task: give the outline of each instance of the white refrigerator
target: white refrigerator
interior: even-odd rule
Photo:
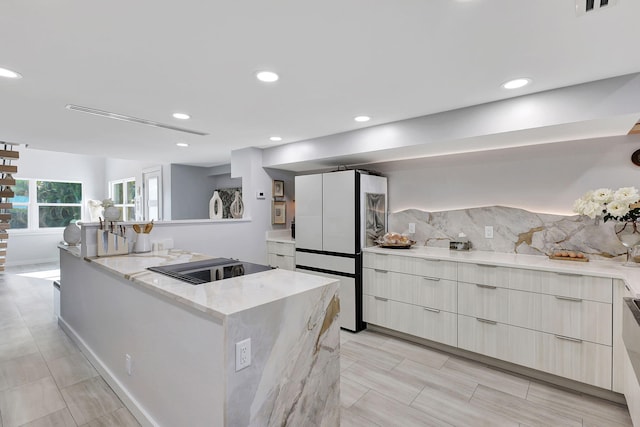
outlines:
[[[374,245],[374,241],[387,231],[387,178],[366,171],[352,170],[298,176],[295,179],[296,227],[296,270],[340,279],[340,327],[354,332],[364,329],[365,325],[362,319],[362,248]]]

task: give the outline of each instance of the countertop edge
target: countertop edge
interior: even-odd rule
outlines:
[[[542,255],[536,255],[505,253],[484,251],[453,251],[446,248],[416,247],[408,249],[391,249],[376,247],[363,248],[364,253],[404,256],[418,258],[476,264],[487,264],[509,268],[516,268],[603,277],[623,280],[630,290],[636,297],[640,297],[640,267],[624,267],[621,262],[611,261],[602,261],[576,262],[560,260],[552,260]]]

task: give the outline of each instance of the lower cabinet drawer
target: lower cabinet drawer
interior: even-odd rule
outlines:
[[[458,346],[463,349],[560,376],[606,389],[611,389],[612,347],[571,338],[508,325],[470,316],[458,315]]]
[[[370,295],[363,295],[363,313],[364,321],[370,323],[433,341],[453,346],[457,346],[457,315],[446,311],[404,303]]]
[[[540,364],[536,368],[540,370],[571,379],[611,390],[612,347],[579,340],[571,339],[557,335],[540,333]]]
[[[536,331],[522,328],[517,328],[501,323],[477,317],[458,315],[458,346],[466,350],[529,367],[534,367],[536,360]]]
[[[269,253],[268,256],[269,265],[271,266],[288,270],[295,270],[295,257],[278,254]]]
[[[500,322],[508,323],[509,311],[509,290],[505,288],[501,288],[489,285],[479,284],[474,284],[458,282],[458,313],[473,317]]]
[[[295,256],[295,244],[293,243],[276,242],[272,241],[267,241],[267,252],[270,253],[279,254],[289,256]]]
[[[377,269],[363,268],[363,294],[374,295],[396,301],[439,309],[451,312],[456,312],[456,305],[457,287],[455,281],[434,277],[418,276]]]
[[[559,296],[541,295],[540,314],[540,330],[553,334],[580,339],[608,346],[612,346],[612,304]]]

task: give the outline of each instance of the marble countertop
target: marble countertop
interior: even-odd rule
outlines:
[[[624,280],[631,292],[640,298],[640,264],[636,267],[625,267],[622,262],[614,261],[597,261],[581,262],[558,260],[552,260],[545,256],[481,251],[455,251],[444,248],[422,247],[415,247],[408,249],[391,249],[376,247],[371,247],[363,250],[363,252],[397,255],[431,259],[447,260],[451,261],[495,265],[499,266],[548,271],[562,273],[578,274],[613,278]]]
[[[291,229],[286,229],[284,230],[271,230],[266,232],[266,240],[271,242],[290,243],[295,243],[295,239],[291,237]]]
[[[279,236],[281,237],[268,237],[266,240],[270,242],[274,242],[285,243],[295,244],[295,239],[291,238],[289,235],[289,237],[283,236]]]
[[[107,257],[85,258],[85,260],[117,276],[153,291],[179,303],[209,314],[216,318],[223,319],[232,314],[331,284],[336,280],[314,275],[280,269],[276,269],[199,285],[193,285],[145,269],[148,267],[183,263],[213,258],[212,256],[172,249],[163,251]],[[68,247],[61,245],[60,249],[71,252]]]

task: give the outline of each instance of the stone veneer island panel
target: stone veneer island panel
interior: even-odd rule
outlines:
[[[499,206],[484,207],[435,212],[429,212],[416,209],[411,209],[389,214],[389,230],[402,233],[407,231],[409,223],[416,223],[416,232],[412,237],[421,245],[432,247],[449,247],[449,240],[455,240],[460,232],[465,232],[472,244],[472,249],[487,251],[541,255],[547,255],[554,249],[561,249],[581,251],[593,259],[608,259],[623,256],[627,252],[615,235],[612,222],[599,222],[584,216],[568,216],[530,212],[522,209]],[[484,228],[487,224],[494,227],[494,239],[484,238]]]
[[[238,426],[295,426],[302,425],[339,426],[339,314],[338,283],[332,279],[284,270],[275,270],[194,286],[145,270],[151,264],[186,262],[202,259],[202,255],[179,251],[166,251],[162,254],[137,255],[87,259],[61,247],[61,316],[59,322],[143,425]],[[249,367],[235,372],[235,343],[251,337],[252,361]],[[133,357],[133,371],[129,376],[125,368],[125,353]]]

